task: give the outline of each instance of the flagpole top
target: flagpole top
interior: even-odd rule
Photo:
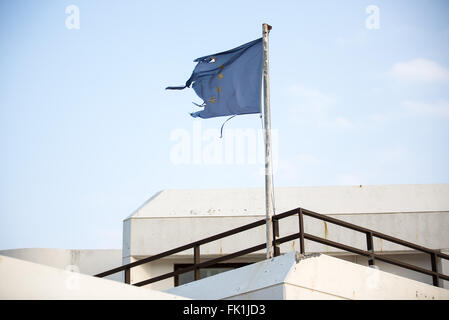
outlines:
[[[272,26],[266,23],[263,23],[263,28],[266,28],[268,32],[272,29]]]

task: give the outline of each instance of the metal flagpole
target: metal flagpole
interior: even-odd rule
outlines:
[[[270,98],[269,75],[268,37],[269,31],[273,28],[269,25],[265,23],[262,25],[263,29],[263,91],[264,113],[265,152],[265,189],[266,211],[266,255],[267,259],[271,259],[274,255],[273,244],[273,230],[272,217],[274,213],[273,202],[272,177],[271,156],[271,131],[270,108]]]

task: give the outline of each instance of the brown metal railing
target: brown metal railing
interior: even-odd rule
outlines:
[[[316,242],[339,249],[367,257],[369,266],[374,265],[377,260],[428,275],[432,277],[434,286],[439,286],[440,279],[449,281],[449,276],[443,274],[438,271],[437,262],[437,258],[449,260],[449,255],[444,254],[435,249],[431,249],[421,246],[372,230],[324,215],[320,214],[301,208],[297,208],[284,213],[273,216],[273,243],[275,256],[281,255],[279,245],[286,242],[298,239],[301,254],[305,254],[305,240]],[[200,262],[200,246],[220,239],[246,231],[266,224],[266,220],[262,219],[222,233],[196,241],[186,245],[115,268],[96,275],[96,277],[103,277],[123,271],[125,272],[125,282],[130,284],[130,272],[131,268],[154,261],[186,250],[193,249],[193,264],[187,267],[139,282],[132,284],[136,286],[142,286],[192,271],[194,271],[194,280],[200,280],[200,268],[210,267],[222,262],[267,248],[265,243],[242,250],[203,262]],[[366,238],[366,250],[359,249],[310,234],[304,232],[304,216],[308,216],[365,234]],[[374,237],[388,241],[428,254],[431,262],[431,270],[413,265],[375,253],[374,248]],[[298,228],[299,232],[283,237],[279,237],[279,221],[283,219],[294,215],[298,215]]]

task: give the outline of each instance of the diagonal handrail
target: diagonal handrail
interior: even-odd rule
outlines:
[[[194,248],[201,245],[239,233],[265,224],[267,220],[263,219],[258,221],[241,226],[203,239],[169,250],[156,255],[145,258],[135,262],[131,263],[103,272],[94,276],[98,277],[104,277],[137,266],[160,259],[164,257],[168,256],[187,250]]]
[[[273,228],[273,243],[275,256],[280,254],[279,244],[298,239],[300,246],[300,253],[305,254],[305,240],[316,242],[367,257],[369,258],[368,263],[370,266],[374,265],[376,260],[381,261],[431,276],[433,280],[433,285],[439,286],[439,280],[441,279],[449,281],[449,276],[438,272],[437,263],[437,258],[449,260],[449,255],[441,253],[439,250],[432,249],[393,237],[385,234],[325,215],[301,208],[298,208],[272,216]],[[190,249],[194,249],[194,258],[193,265],[142,281],[132,284],[136,286],[142,286],[185,273],[195,271],[194,278],[196,280],[200,279],[199,269],[216,265],[221,262],[225,261],[249,254],[266,248],[266,243],[261,244],[213,259],[204,262],[200,262],[200,246],[220,239],[246,231],[266,224],[266,219],[262,219],[182,246],[118,267],[112,269],[95,275],[97,277],[104,277],[118,272],[125,271],[125,282],[130,284],[130,272],[131,268],[154,261]],[[366,234],[366,240],[367,250],[364,250],[326,239],[304,232],[304,216],[307,216],[341,226],[362,233]],[[431,270],[413,265],[376,253],[374,249],[374,237],[395,243],[430,255],[431,266]],[[279,237],[279,221],[283,219],[294,215],[298,215],[298,220],[299,232],[283,237]]]

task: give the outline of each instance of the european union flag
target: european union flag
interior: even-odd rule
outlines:
[[[191,85],[198,96],[204,100],[203,105],[197,105],[205,109],[190,114],[194,117],[207,118],[245,114],[261,113],[261,89],[262,55],[263,51],[262,44],[262,38],[261,38],[227,51],[206,56],[195,59],[194,62],[198,62],[191,76],[183,87],[168,87],[165,89],[183,89]]]

